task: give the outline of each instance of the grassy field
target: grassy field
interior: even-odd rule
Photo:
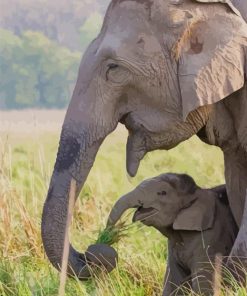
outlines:
[[[0,112],[0,156],[0,295],[17,295],[21,296],[42,295],[57,295],[59,283],[59,274],[49,263],[44,254],[40,233],[41,214],[56,154],[63,112],[29,112],[11,113]],[[193,176],[198,184],[205,187],[219,184],[224,182],[223,173],[223,158],[219,149],[202,144],[196,137],[169,152],[161,151],[150,153],[143,161],[137,176],[133,180],[127,177],[125,169],[125,148],[127,133],[121,125],[114,133],[107,138],[100,150],[93,168],[77,202],[74,212],[71,234],[72,242],[78,250],[85,251],[88,245],[96,240],[98,231],[104,227],[107,216],[114,202],[119,196],[133,188],[143,179],[165,172],[179,172],[188,173]],[[121,240],[115,247],[119,254],[119,261],[118,268],[109,275],[101,275],[87,282],[82,283],[76,280],[68,279],[66,287],[66,295],[125,296],[142,296],[161,295],[166,253],[166,240],[155,230],[138,224],[130,228],[129,235]],[[221,293],[221,295],[247,295],[244,289],[236,286],[234,291]]]

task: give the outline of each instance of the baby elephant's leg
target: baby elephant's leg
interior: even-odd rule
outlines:
[[[164,282],[164,287],[163,296],[170,296],[174,295],[179,296],[186,295],[182,287],[181,289],[181,285],[182,285],[189,279],[189,275],[183,270],[181,266],[179,266],[174,257],[169,252],[168,259],[167,267]]]
[[[198,263],[194,269],[192,273],[192,287],[193,291],[201,295],[208,296],[213,295],[213,279],[214,271],[212,265],[209,263]]]

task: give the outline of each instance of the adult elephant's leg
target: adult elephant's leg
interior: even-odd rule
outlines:
[[[246,254],[247,246],[247,193],[246,191],[245,203],[244,212],[243,214],[241,226],[239,231],[237,239],[236,239],[232,253],[232,255],[234,255],[241,254],[243,257],[243,261],[246,262],[246,267],[247,265],[247,258]],[[234,249],[234,248],[236,248],[236,253]]]
[[[244,210],[244,214],[243,214],[241,226],[236,240],[230,255],[230,257],[228,261],[228,266],[231,270],[237,279],[241,282],[245,282],[245,268],[247,271],[247,190],[246,192],[245,205]]]
[[[247,154],[243,149],[238,147],[238,148],[229,150],[224,153],[225,171],[226,185],[229,202],[233,215],[237,224],[240,229],[242,220],[245,203],[245,199],[247,186]]]
[[[231,209],[237,223],[239,227],[239,232],[234,245],[228,261],[228,266],[235,274],[239,280],[243,280],[243,268],[247,270],[247,204],[246,200],[247,178],[247,169],[246,152],[241,148],[237,151],[225,154],[225,165],[227,190]]]

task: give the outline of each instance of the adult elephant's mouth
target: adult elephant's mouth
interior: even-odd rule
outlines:
[[[126,150],[126,168],[128,173],[132,178],[136,175],[140,165],[141,161],[147,153],[158,149],[169,150],[175,147],[184,140],[189,138],[193,134],[188,134],[188,136],[179,138],[178,140],[175,136],[176,133],[168,133],[167,129],[159,130],[153,130],[148,128],[147,124],[144,124],[140,119],[134,118],[133,113],[128,113],[121,117],[120,122],[125,125],[129,133]],[[176,130],[175,126],[173,130]],[[186,130],[183,132],[186,133]]]
[[[135,222],[140,221],[144,221],[149,218],[150,218],[158,213],[158,210],[155,209],[151,207],[149,208],[140,207],[135,211],[132,221]]]
[[[164,134],[154,134],[152,135],[145,133],[141,130],[142,131],[133,132],[129,131],[129,133],[126,150],[126,168],[128,173],[131,177],[135,176],[139,168],[141,161],[147,153],[158,149],[169,150],[177,146],[177,143],[171,142],[170,141],[169,146],[165,141],[170,139],[168,135]]]

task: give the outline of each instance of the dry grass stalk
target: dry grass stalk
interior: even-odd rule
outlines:
[[[218,254],[215,259],[215,265],[214,280],[213,284],[214,292],[214,296],[220,296],[221,292],[222,276],[222,256],[219,254]]]
[[[28,243],[30,251],[34,253],[36,256],[40,255],[41,257],[40,246],[39,241],[37,237],[37,234],[39,231],[36,227],[35,223],[29,214],[22,200],[18,201],[17,201],[19,206],[20,214],[20,215],[22,218],[22,225],[24,232],[25,232],[28,239]]]
[[[65,294],[65,290],[67,271],[68,262],[69,250],[69,227],[71,223],[74,205],[75,204],[76,188],[76,182],[73,178],[71,181],[69,196],[69,203],[67,217],[65,232],[64,245],[63,251],[62,266],[60,276],[59,296],[64,296]]]

